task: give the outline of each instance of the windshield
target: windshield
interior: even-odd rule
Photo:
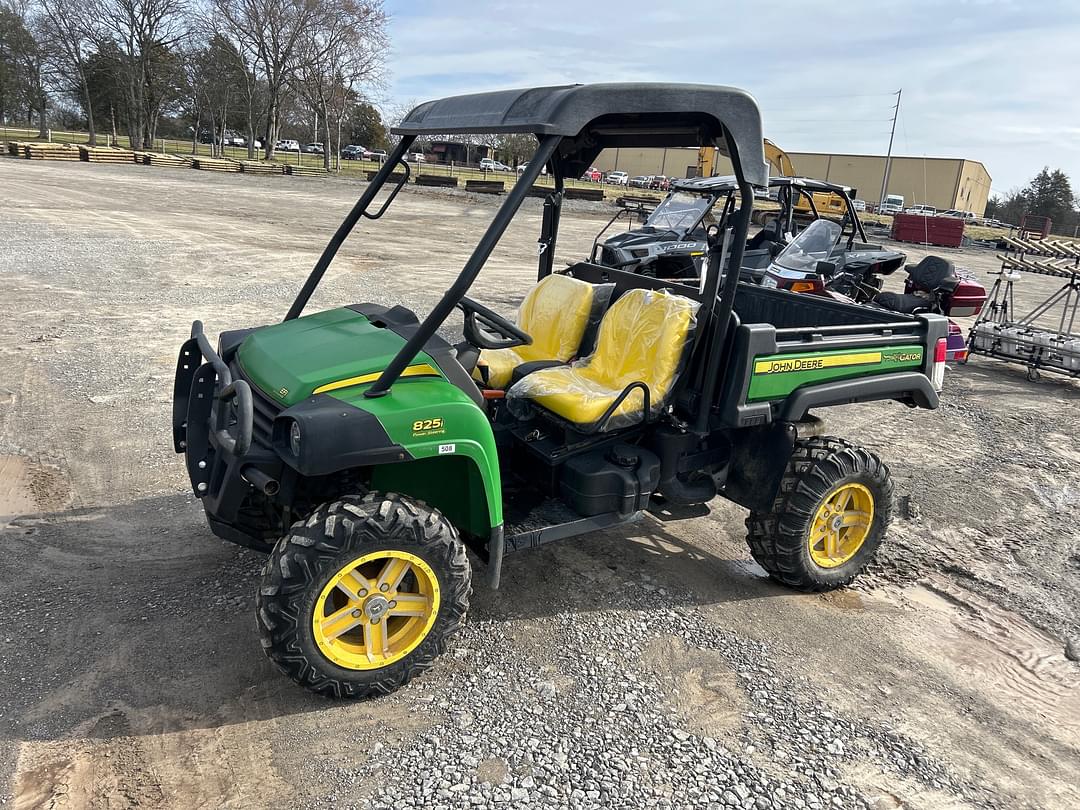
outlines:
[[[670,195],[661,202],[649,217],[645,224],[646,229],[650,227],[659,230],[673,230],[681,233],[695,225],[705,211],[712,206],[712,198],[692,194],[688,192],[678,191]]]
[[[830,220],[820,219],[814,221],[799,234],[775,260],[775,264],[786,269],[815,272],[817,262],[826,260],[843,232],[841,226]]]

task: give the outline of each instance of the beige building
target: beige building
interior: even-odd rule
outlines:
[[[906,206],[922,203],[932,205],[939,210],[962,209],[982,217],[990,192],[991,178],[981,162],[957,158],[933,158],[893,156],[887,193],[902,195]],[[846,185],[856,189],[856,197],[873,203],[878,202],[885,166],[885,156],[788,152],[796,174]],[[697,171],[697,150],[684,148],[605,150],[596,160],[596,167],[605,172],[619,170],[628,172],[631,176],[660,174],[678,177],[693,177]],[[731,163],[720,157],[714,174],[731,174]]]
[[[594,165],[605,174],[611,171],[626,171],[630,176],[647,175],[661,175],[677,177],[696,177],[698,149],[694,148],[643,148],[623,149],[605,149],[597,158]],[[730,164],[727,165],[726,173],[730,173]]]
[[[894,156],[891,162],[887,194],[902,195],[906,207],[918,203],[931,205],[939,210],[958,209],[972,212],[977,216],[983,217],[991,186],[991,177],[981,162],[957,158],[934,158]],[[857,197],[871,202],[878,202],[887,159],[881,156],[788,152],[797,174],[850,186],[858,190]]]

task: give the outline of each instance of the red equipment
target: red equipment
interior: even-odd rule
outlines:
[[[961,247],[964,232],[964,220],[953,217],[928,217],[912,214],[896,214],[893,219],[891,237],[895,241],[953,247]]]

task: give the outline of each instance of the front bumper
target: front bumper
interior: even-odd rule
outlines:
[[[214,534],[234,542],[256,545],[266,539],[238,516],[258,484],[265,494],[267,481],[276,482],[270,472],[281,468],[281,461],[269,445],[269,420],[261,413],[266,407],[245,380],[235,379],[233,371],[211,346],[199,321],[194,321],[189,339],[181,345],[174,380],[172,427],[174,450],[184,456],[193,493],[201,500]]]

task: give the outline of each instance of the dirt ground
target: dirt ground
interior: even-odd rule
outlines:
[[[445,719],[438,695],[483,674],[467,650],[506,644],[512,658],[539,671],[559,658],[548,646],[552,621],[613,623],[649,613],[635,604],[590,600],[590,591],[615,595],[646,586],[681,620],[768,655],[771,684],[858,728],[883,728],[912,744],[941,777],[896,765],[871,746],[835,754],[838,779],[876,808],[1080,807],[1080,665],[1065,656],[1068,639],[1080,641],[1080,383],[1048,375],[1029,383],[1023,369],[980,358],[949,371],[940,410],[925,413],[885,402],[829,410],[829,430],[869,446],[891,466],[903,507],[875,566],[855,587],[823,595],[794,594],[772,584],[749,559],[740,509],[722,502],[708,516],[672,524],[645,523],[564,542],[508,559],[501,592],[474,591],[472,632],[465,647],[393,698],[343,706],[310,696],[279,674],[261,653],[251,611],[260,556],[212,537],[167,435],[175,352],[196,317],[213,332],[278,319],[361,186],[342,181],[225,175],[130,166],[70,165],[0,159],[0,603],[0,805],[22,808],[291,807],[361,804],[374,787],[366,769],[384,746],[407,748]],[[452,280],[493,211],[493,200],[409,189],[379,223],[364,223],[343,250],[311,308],[361,301],[400,302],[424,313]],[[728,658],[658,632],[627,665],[694,734],[707,732],[762,772],[789,777],[799,768],[757,739],[766,710]],[[540,207],[530,200],[475,286],[472,297],[509,312],[533,278]],[[559,259],[581,258],[603,219],[600,211],[581,205],[564,213]],[[1022,305],[1050,294],[1055,280],[1025,275],[1016,292]],[[990,284],[993,253],[969,251],[953,256]],[[473,778],[502,780],[500,765],[484,760]]]

